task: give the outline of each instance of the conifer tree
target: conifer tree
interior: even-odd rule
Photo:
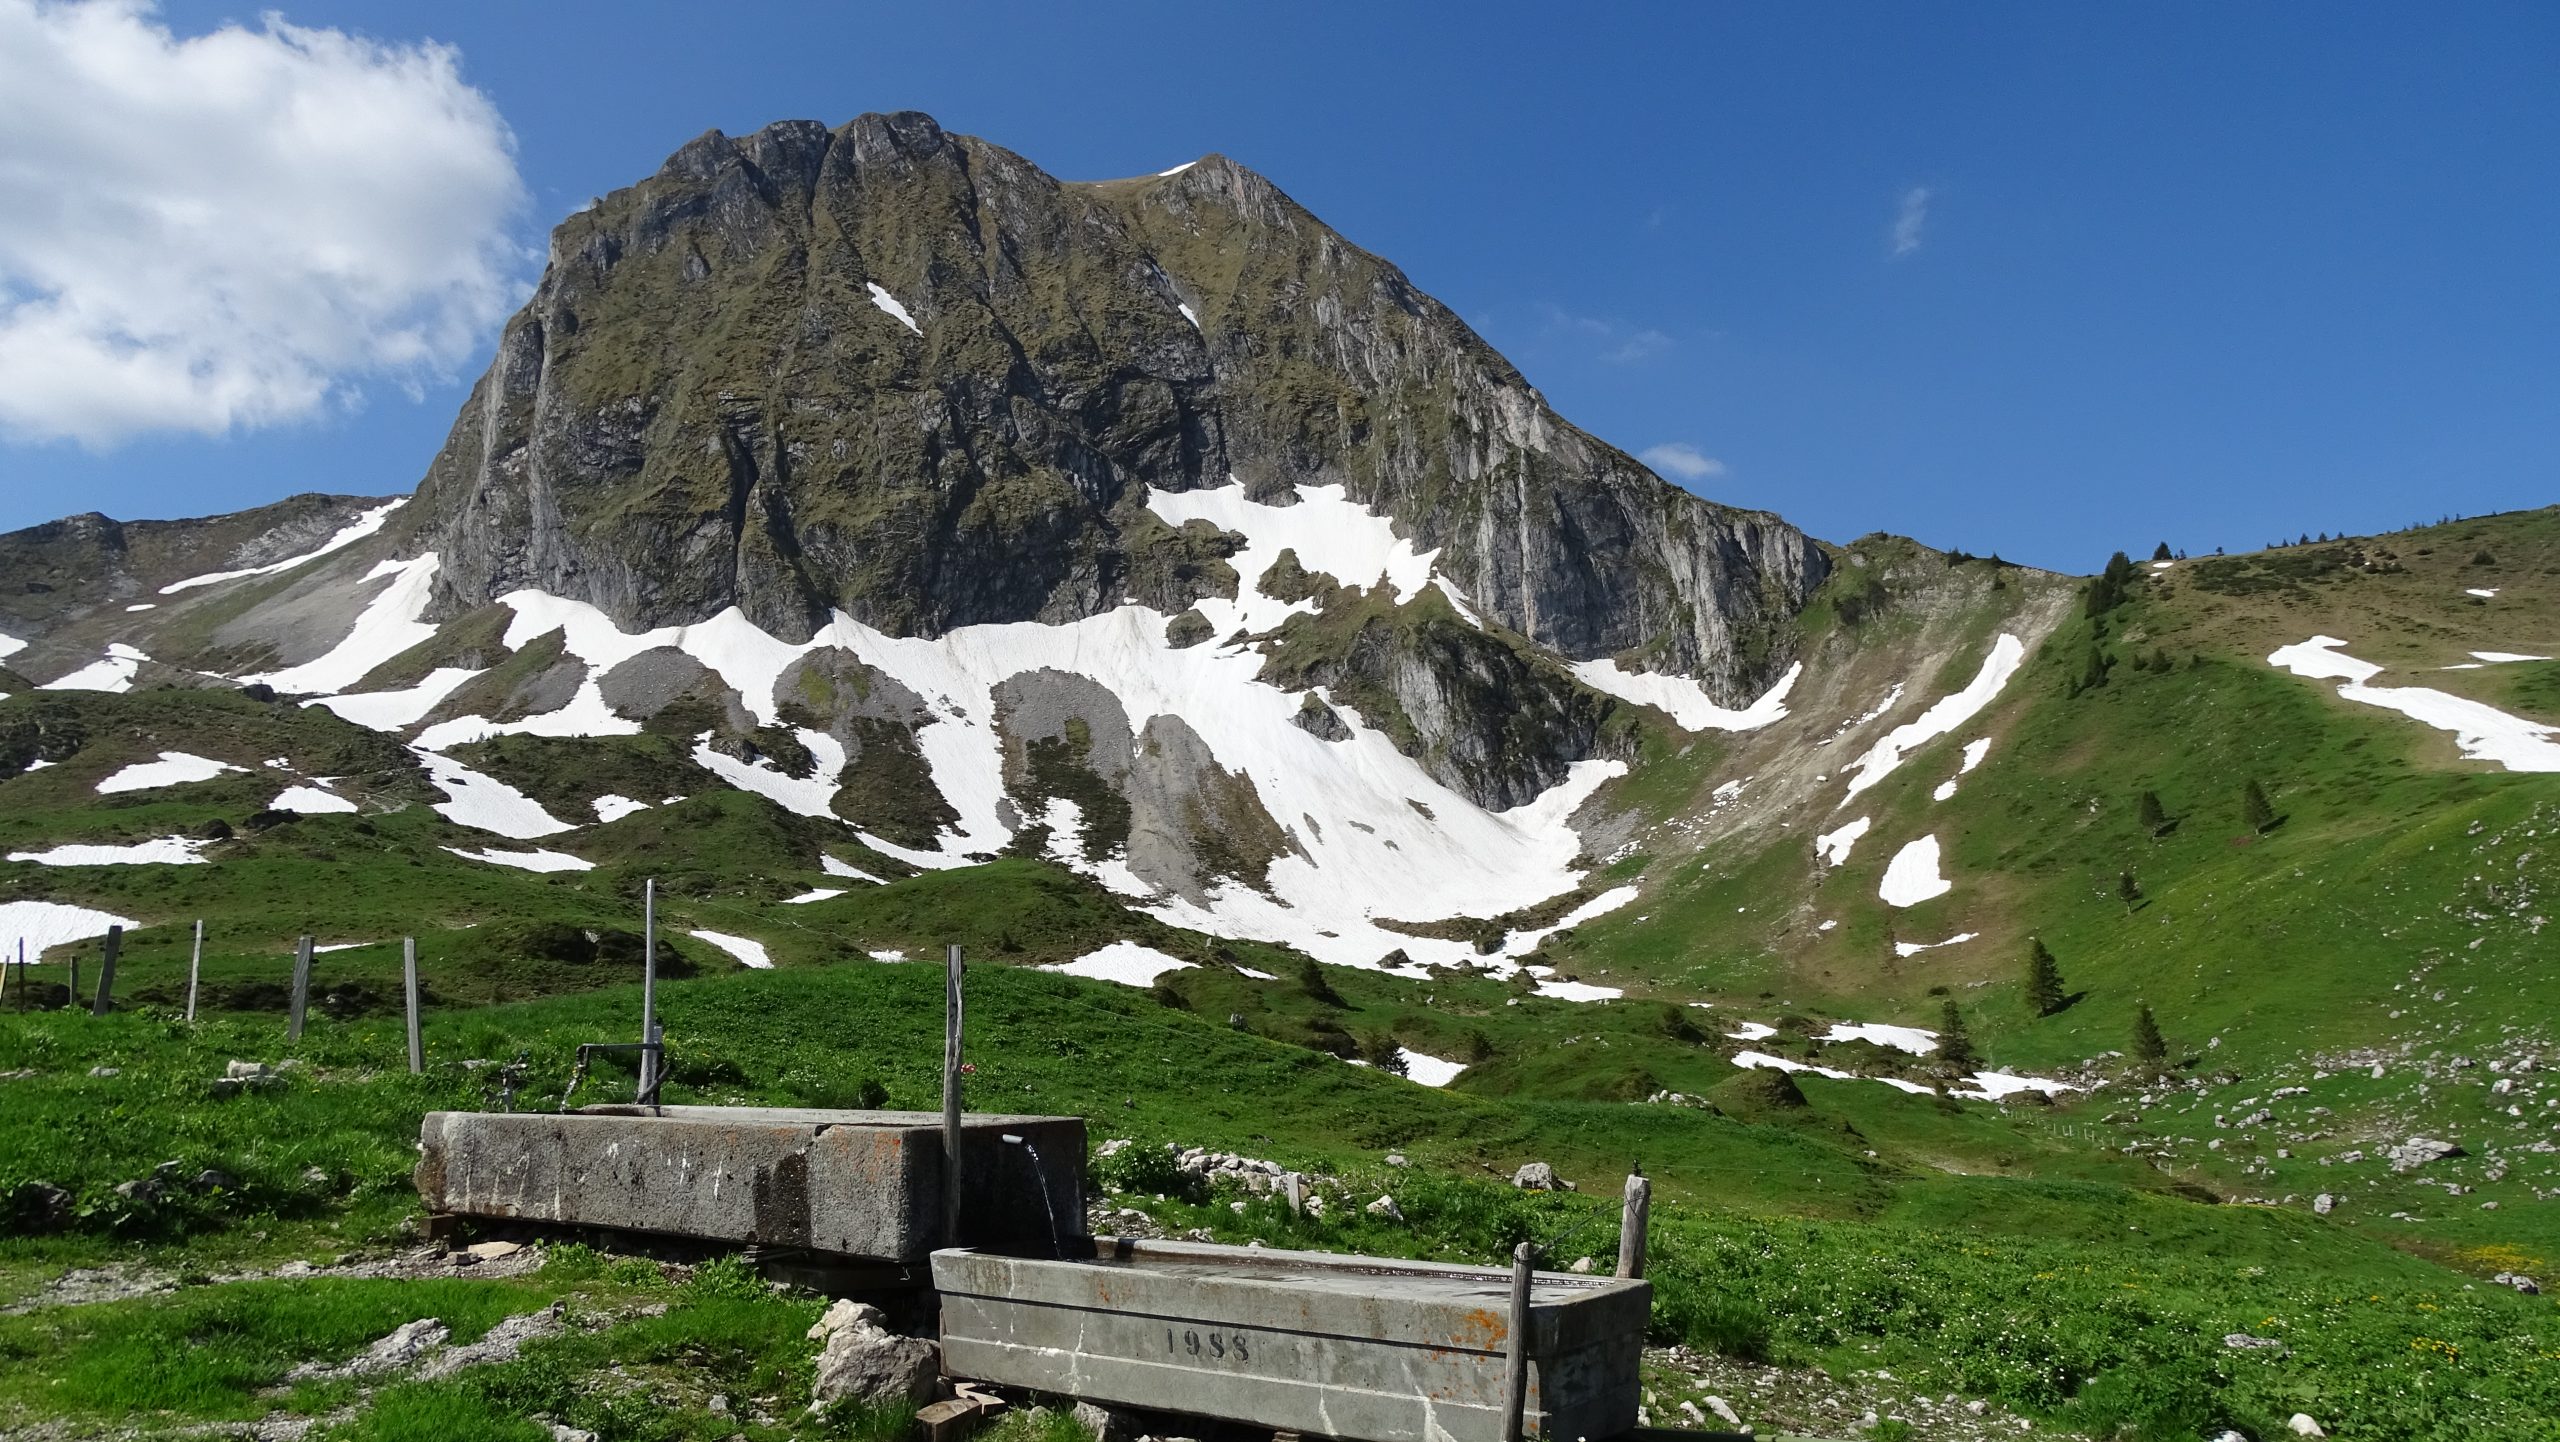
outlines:
[[[2273,826],[2278,818],[2273,806],[2257,779],[2251,776],[2246,782],[2244,788],[2244,810],[2246,819],[2253,831],[2263,832]]]
[[[2133,1032],[2133,1053],[2136,1060],[2144,1064],[2146,1068],[2156,1070],[2166,1061],[2167,1047],[2152,1010],[2146,1002],[2138,1005]]]
[[[2171,549],[2166,541],[2162,541],[2156,547],[2152,559],[2156,561],[2164,561],[2173,559]]]
[[[2140,794],[2138,805],[2138,822],[2148,832],[2155,837],[2163,834],[2168,825],[2167,813],[2156,791],[2146,790]]]
[[[2062,1010],[2067,998],[2056,960],[2040,938],[2031,939],[2026,982],[2026,993],[2029,1004],[2037,1016],[2050,1016]]]
[[[2143,900],[2143,894],[2133,871],[2127,870],[2120,873],[2118,892],[2119,898],[2130,911]]]
[[[1978,1058],[1965,1027],[1960,1009],[1953,997],[1943,1000],[1937,1055],[1945,1066],[1959,1072],[1971,1072]]]

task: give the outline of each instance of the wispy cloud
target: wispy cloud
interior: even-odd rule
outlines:
[[[1658,473],[1691,482],[1722,476],[1728,468],[1721,461],[1706,455],[1687,442],[1669,442],[1653,446],[1641,452],[1639,458]]]
[[[1666,352],[1674,346],[1672,338],[1661,331],[1648,328],[1636,331],[1603,353],[1602,359],[1615,364],[1634,364],[1649,360]]]
[[[1597,358],[1607,364],[1634,365],[1650,361],[1672,350],[1677,343],[1671,335],[1654,328],[1634,326],[1626,322],[1575,313],[1547,303],[1541,307],[1548,335],[1567,338],[1592,347]]]
[[[1914,186],[1905,192],[1890,232],[1891,254],[1896,257],[1908,255],[1922,248],[1933,190],[1925,186]]]

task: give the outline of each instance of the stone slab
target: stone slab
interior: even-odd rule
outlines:
[[[1104,1238],[1090,1259],[1054,1260],[945,1249],[932,1257],[947,1373],[1098,1401],[1364,1442],[1500,1442],[1509,1322],[1509,1271],[1325,1254]],[[1530,1313],[1527,1432],[1560,1439],[1615,1437],[1636,1424],[1642,1341],[1652,1294],[1646,1282],[1542,1271],[1534,1277]]]
[[[432,1112],[423,1119],[416,1183],[430,1213],[642,1232],[740,1244],[798,1248],[855,1258],[919,1262],[945,1241],[1050,1254],[1056,1236],[1081,1234],[1085,1134],[1082,1119],[970,1113],[963,1121],[963,1195],[958,1239],[942,1237],[943,1157],[939,1114],[775,1108],[666,1107],[662,1116],[620,1105],[557,1114]]]

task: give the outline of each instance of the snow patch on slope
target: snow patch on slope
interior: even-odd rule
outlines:
[[[573,855],[541,849],[521,852],[504,851],[496,848],[473,851],[445,846],[446,851],[465,859],[538,873],[587,871],[594,869],[595,864]]]
[[[1818,834],[1815,840],[1816,853],[1827,866],[1838,867],[1848,860],[1855,843],[1872,827],[1872,817],[1861,816],[1830,832]]]
[[[326,654],[302,665],[241,678],[247,682],[268,684],[280,692],[297,695],[337,695],[360,680],[374,668],[435,635],[437,627],[421,620],[431,599],[434,580],[441,565],[438,553],[430,552],[410,561],[384,560],[361,578],[365,583],[389,577],[392,582],[367,604],[348,635]]]
[[[1788,715],[1783,701],[1804,670],[1801,662],[1790,667],[1769,690],[1740,711],[1717,705],[1693,679],[1662,673],[1624,671],[1613,658],[1573,663],[1571,668],[1576,677],[1593,688],[1623,699],[1661,709],[1684,729],[1694,732],[1707,730],[1744,731],[1762,728]]]
[[[41,852],[10,852],[8,861],[59,867],[144,864],[203,864],[206,859],[199,854],[211,841],[172,836],[138,843],[124,844],[63,844]]]
[[[80,690],[117,693],[129,691],[137,673],[139,664],[150,659],[144,652],[123,642],[108,645],[106,655],[98,661],[39,687],[44,690]]]
[[[269,804],[269,809],[306,814],[354,813],[359,810],[357,803],[316,785],[294,785],[279,793]]]
[[[1158,977],[1172,971],[1192,968],[1193,964],[1131,941],[1120,940],[1072,961],[1041,969],[1135,987],[1151,987]]]
[[[159,595],[171,595],[187,590],[234,580],[283,572],[342,549],[378,532],[392,513],[406,504],[408,498],[401,497],[360,514],[354,521],[325,540],[315,549],[283,560],[248,569],[204,574],[174,582],[160,589]]]
[[[2003,633],[1997,638],[1974,678],[1961,690],[1940,699],[1915,720],[1894,728],[1853,764],[1844,801],[1879,782],[1920,746],[1965,724],[1988,705],[2016,672],[2025,657],[2025,643],[2013,634]]]
[[[1447,1086],[1468,1068],[1466,1064],[1433,1057],[1399,1046],[1398,1054],[1404,1066],[1406,1079],[1423,1086],[1437,1088]]]
[[[1879,888],[1879,898],[1894,907],[1908,907],[1947,893],[1952,885],[1940,873],[1940,844],[1933,834],[1908,843],[1895,854],[1888,866]]]
[[[921,329],[906,307],[896,299],[892,293],[876,282],[866,282],[866,288],[875,306],[895,319],[917,335],[921,335]]]
[[[128,764],[97,783],[94,790],[99,794],[116,794],[207,781],[226,773],[241,772],[244,768],[220,761],[183,752],[163,751],[155,761]]]
[[[0,903],[0,952],[13,962],[21,956],[34,963],[46,949],[105,935],[111,927],[136,928],[137,922],[106,911],[62,903],[20,900]]]
[[[828,733],[801,727],[795,733],[817,763],[809,776],[794,778],[761,759],[751,764],[711,748],[711,732],[706,732],[696,740],[691,759],[739,789],[766,796],[785,809],[806,816],[833,819],[832,803],[847,757],[841,743]]]
[[[1286,602],[1261,594],[1260,581],[1283,550],[1294,550],[1304,571],[1329,575],[1346,587],[1373,588],[1385,584],[1390,602],[1401,604],[1430,583],[1437,550],[1421,552],[1395,535],[1389,519],[1348,499],[1345,486],[1299,486],[1297,504],[1278,507],[1248,500],[1241,482],[1214,489],[1176,492],[1150,488],[1147,507],[1176,528],[1196,519],[1247,536],[1247,544],[1229,560],[1240,580],[1238,599],[1202,598],[1196,604],[1221,637],[1240,629],[1256,633],[1276,627],[1291,614],[1316,610],[1313,599]]]
[[[573,829],[521,791],[438,753],[416,752],[431,780],[449,798],[431,808],[458,824],[519,840],[529,840]]]
[[[455,690],[482,673],[474,668],[436,668],[415,686],[390,691],[323,696],[310,703],[327,708],[347,721],[375,730],[388,731],[399,730],[418,721]]]
[[[2434,728],[2454,734],[2460,752],[2468,759],[2495,762],[2511,772],[2560,772],[2560,728],[2524,719],[2471,699],[2423,687],[2380,687],[2366,684],[2384,668],[2342,653],[2343,640],[2320,635],[2269,653],[2269,664],[2309,678],[2341,680],[2337,693],[2342,699],[2395,711]]]
[[[749,969],[772,969],[773,963],[764,944],[753,939],[709,930],[695,929],[687,933],[728,953]]]

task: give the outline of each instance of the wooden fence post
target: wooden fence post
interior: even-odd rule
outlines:
[[[291,983],[289,1031],[288,1043],[298,1043],[304,1028],[313,952],[313,938],[309,935],[302,935],[298,942]]]
[[[190,1022],[196,1019],[204,930],[204,921],[198,918],[194,924],[193,939],[186,994],[185,1019]]]
[[[422,1074],[423,1068],[419,986],[415,937],[403,937],[403,962],[406,1020],[406,1034],[409,1069],[412,1075]]]
[[[1650,1184],[1639,1169],[1626,1179],[1622,1212],[1622,1224],[1616,1275],[1621,1278],[1640,1279],[1644,1274],[1648,1241]]]
[[[120,954],[124,928],[120,925],[110,925],[104,941],[103,955],[97,987],[91,1007],[92,1017],[104,1017],[110,1008],[116,965]]]
[[[946,1041],[943,1094],[944,1204],[943,1246],[960,1245],[962,1165],[961,1150],[962,1133],[963,951],[957,944],[946,947]]]

